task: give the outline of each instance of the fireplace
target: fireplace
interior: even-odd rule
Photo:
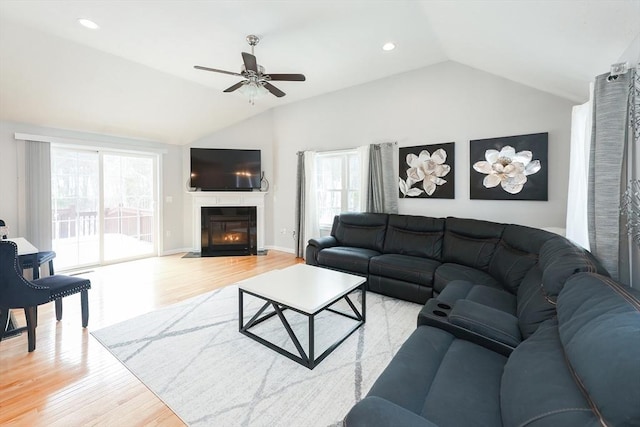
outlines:
[[[256,230],[257,226],[256,215],[256,207],[201,207],[201,256],[257,255],[257,241]]]

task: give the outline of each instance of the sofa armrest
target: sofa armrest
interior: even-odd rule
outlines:
[[[420,416],[385,399],[375,396],[369,396],[364,399],[354,406],[347,415],[344,421],[344,427],[395,427],[399,426],[408,427],[437,427],[437,425]]]
[[[481,335],[515,348],[522,340],[518,324],[518,319],[514,316],[508,313],[468,300],[458,300],[449,315],[449,322],[454,325],[467,329]]]
[[[315,247],[319,250],[330,247],[337,246],[338,244],[337,240],[332,236],[323,236],[325,237],[313,238],[309,239],[308,244]]]

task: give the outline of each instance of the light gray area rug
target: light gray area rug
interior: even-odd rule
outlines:
[[[94,332],[95,337],[189,426],[322,426],[339,425],[350,408],[364,396],[400,346],[415,328],[420,305],[371,293],[367,294],[366,324],[355,332],[312,371],[238,332],[238,286],[229,286]],[[348,330],[353,321],[330,312],[323,312],[316,317],[316,356]],[[295,349],[278,317],[274,317],[252,328],[253,332],[296,353]],[[306,317],[286,309],[286,316],[304,348],[307,349],[308,326]],[[245,294],[245,322],[262,306],[262,301]],[[360,292],[351,295],[356,307],[360,307]],[[338,303],[333,307],[348,312],[347,304]]]

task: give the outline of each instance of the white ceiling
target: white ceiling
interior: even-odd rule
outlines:
[[[589,80],[607,71],[640,35],[640,0],[468,1],[320,1],[308,0],[286,1],[164,1],[142,0],[114,1],[38,1],[0,0],[0,120],[5,120],[183,144],[274,107],[445,61],[453,60],[577,102],[586,100]],[[238,81],[238,77],[193,70],[195,64],[238,72],[242,62],[240,52],[250,50],[244,38],[250,33],[262,37],[255,53],[260,64],[273,73],[305,73],[307,82],[277,82],[277,86],[288,94],[281,99],[269,95],[250,106],[240,93],[224,94],[222,90]],[[94,32],[78,25],[77,18],[90,18],[102,27]],[[382,52],[381,45],[390,40],[398,47],[392,52]]]

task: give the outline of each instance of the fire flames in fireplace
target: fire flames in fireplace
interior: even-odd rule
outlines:
[[[239,233],[234,233],[236,234],[226,234],[223,238],[223,240],[227,242],[231,242],[240,241],[242,237],[241,236]]]

